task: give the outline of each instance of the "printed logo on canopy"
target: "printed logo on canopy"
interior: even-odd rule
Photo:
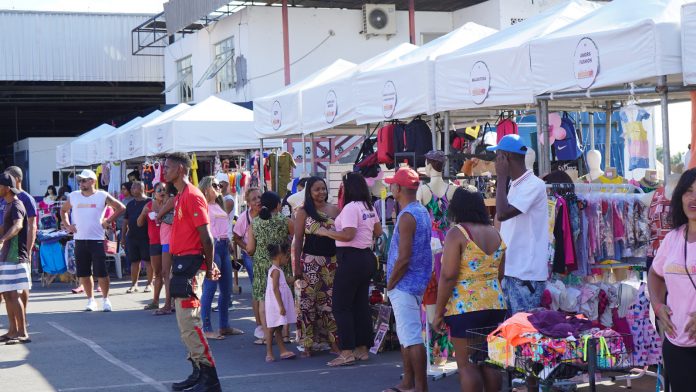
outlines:
[[[337,98],[336,94],[334,90],[330,90],[327,94],[326,98],[325,109],[325,117],[327,124],[331,124],[334,122],[337,115]]]
[[[599,70],[599,53],[598,48],[594,41],[587,37],[583,37],[578,43],[575,51],[573,60],[574,74],[578,87],[585,89],[590,88],[594,83],[597,77]]]
[[[276,99],[273,103],[271,111],[271,120],[273,130],[277,130],[281,127],[282,123],[282,111],[280,103]]]
[[[164,145],[165,134],[165,130],[161,127],[158,127],[157,130],[155,144],[156,149],[160,152],[163,151]]]
[[[397,102],[397,94],[395,86],[392,81],[387,81],[384,86],[382,93],[383,103],[383,114],[385,118],[391,118],[394,114]]]
[[[481,104],[487,99],[490,89],[490,72],[486,64],[481,61],[477,61],[473,66],[470,73],[470,94],[474,103]]]

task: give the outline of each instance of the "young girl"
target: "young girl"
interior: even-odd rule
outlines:
[[[280,350],[280,355],[281,359],[293,359],[296,355],[291,351],[287,350],[283,342],[282,331],[283,327],[293,322],[297,319],[293,298],[289,285],[281,268],[289,263],[289,255],[290,245],[286,242],[279,244],[268,244],[268,252],[272,261],[272,265],[269,270],[265,297],[266,329],[266,339],[265,337],[267,351],[266,358],[266,362],[272,362],[275,360],[272,350],[272,340],[275,335],[276,343]]]

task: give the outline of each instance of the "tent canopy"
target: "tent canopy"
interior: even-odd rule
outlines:
[[[353,81],[356,75],[361,72],[366,72],[382,66],[418,48],[418,47],[409,43],[403,43],[395,47],[379,54],[353,67],[335,78],[303,90],[301,95],[302,119],[302,129],[305,134],[309,134],[326,130],[355,120],[357,114],[356,110],[357,102],[354,98]]]
[[[58,146],[56,153],[57,163],[57,167],[62,168],[74,166],[86,166],[91,164],[91,158],[98,155],[98,151],[92,147],[93,142],[113,132],[116,128],[107,124],[103,124],[81,135],[71,142]]]
[[[435,94],[434,77],[434,61],[437,57],[454,51],[490,35],[497,30],[473,23],[469,23],[447,34],[380,67],[365,72],[357,73],[355,80],[355,98],[358,102],[356,122],[362,124],[386,120],[404,118],[425,113],[432,114],[435,110],[434,98]]]
[[[157,116],[149,121],[144,120],[138,125],[125,130],[120,137],[120,156],[121,160],[127,160],[146,156],[145,149],[146,140],[145,133],[149,129],[146,127],[165,121],[178,115],[192,106],[184,103],[180,103]]]
[[[288,134],[299,134],[302,130],[302,117],[301,96],[302,90],[336,78],[349,72],[355,67],[353,63],[340,59],[330,65],[318,71],[304,79],[266,96],[254,100],[253,115],[254,127],[261,137],[266,138],[281,137]]]
[[[254,112],[250,110],[223,100],[214,96],[210,97],[173,117],[154,124],[148,124],[145,134],[146,156],[175,152],[228,151],[255,149],[260,148],[259,135],[254,132]],[[278,139],[264,144],[269,147],[279,147],[281,143]]]
[[[657,76],[681,74],[680,21],[680,8],[688,0],[641,0],[638,5],[635,0],[615,0],[606,5],[549,35],[531,42],[530,49],[534,89],[536,95],[552,92],[584,90],[620,85],[633,82],[639,83],[647,79],[652,83]]]
[[[156,110],[144,117],[139,116],[133,119],[119,127],[113,132],[104,137],[99,141],[101,150],[97,162],[94,163],[119,161],[124,160],[122,146],[122,136],[130,130],[138,127],[144,123],[149,121],[161,115],[162,111]]]
[[[682,60],[684,83],[691,85],[696,84],[696,3],[690,3],[682,6],[681,17],[682,45]]]
[[[531,104],[534,100],[529,53],[529,41],[542,37],[555,31],[599,8],[598,4],[582,0],[569,0],[535,16],[448,54],[437,57],[435,64],[435,83],[436,91],[435,104],[436,112],[452,110],[510,105]]]

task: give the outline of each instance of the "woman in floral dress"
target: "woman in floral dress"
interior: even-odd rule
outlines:
[[[280,213],[281,209],[281,200],[278,194],[269,191],[261,194],[261,208],[258,216],[254,218],[248,229],[250,233],[246,249],[247,254],[253,256],[253,267],[254,275],[252,285],[252,297],[259,302],[259,311],[262,325],[266,331],[265,310],[265,304],[264,300],[266,289],[268,273],[272,263],[268,250],[268,244],[280,244],[288,241],[293,232],[293,227],[291,221]],[[285,271],[288,282],[292,282],[291,272],[289,268]]]
[[[329,343],[333,352],[338,353],[339,351],[336,341],[336,324],[332,312],[332,295],[334,276],[337,265],[335,240],[314,234],[320,227],[330,230],[335,230],[334,221],[339,212],[337,207],[328,203],[328,191],[323,178],[311,177],[306,183],[304,205],[297,210],[295,219],[294,258],[293,257],[295,276],[300,292],[297,330],[300,335],[300,343],[304,350],[302,356],[310,356],[313,349],[319,348],[321,344]]]

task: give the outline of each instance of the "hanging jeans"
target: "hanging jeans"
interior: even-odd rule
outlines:
[[[370,347],[373,342],[372,337],[373,330],[369,299],[369,287],[371,279],[375,272],[377,262],[373,253],[370,249],[361,249],[350,247],[337,247],[337,265],[332,296],[333,304],[332,312],[336,321],[340,350],[351,350],[361,346]]]
[[[220,271],[220,277],[218,281],[214,281],[207,279],[204,280],[201,302],[201,316],[203,324],[203,330],[206,332],[212,332],[212,324],[210,319],[212,302],[216,291],[219,286],[218,309],[220,319],[219,324],[219,329],[229,328],[229,318],[228,320],[230,299],[233,284],[231,260],[229,250],[229,240],[225,239],[216,239],[214,247],[214,260]]]

